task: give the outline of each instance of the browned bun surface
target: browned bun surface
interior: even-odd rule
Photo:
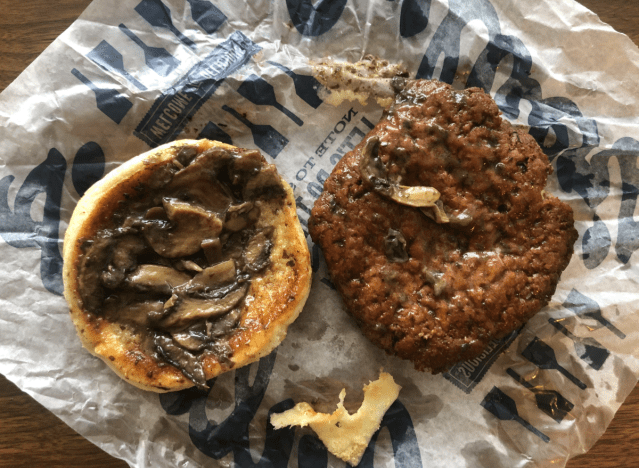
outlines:
[[[284,339],[288,325],[297,318],[309,294],[311,277],[309,250],[297,217],[292,189],[258,153],[209,140],[182,140],[158,147],[123,164],[92,186],[80,200],[70,221],[64,240],[64,291],[81,343],[93,354],[104,360],[119,376],[138,387],[157,392],[174,391],[198,385],[226,371],[252,362],[271,352]]]
[[[489,342],[517,329],[548,303],[572,254],[577,235],[570,206],[544,192],[548,175],[553,171],[546,156],[528,133],[517,130],[501,118],[495,102],[479,88],[455,91],[448,85],[434,81],[420,80],[409,82],[371,133],[336,165],[313,209],[309,227],[312,239],[321,246],[333,281],[366,337],[388,352],[412,361],[417,369],[441,372],[457,362],[478,356]],[[400,205],[387,195],[400,186],[434,187],[440,194],[441,210]]]

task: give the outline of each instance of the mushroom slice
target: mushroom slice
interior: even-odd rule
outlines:
[[[205,319],[221,316],[238,305],[244,298],[248,289],[248,284],[245,283],[238,288],[232,291],[220,298],[197,299],[191,298],[186,298],[180,299],[174,307],[173,313],[163,320],[161,325],[166,328],[185,326],[189,323],[196,320]]]
[[[179,299],[177,294],[174,292],[168,300],[164,303],[163,308],[165,310],[170,308],[174,306],[178,300]]]
[[[472,222],[473,218],[469,211],[470,210],[465,210],[460,213],[456,215],[448,215],[447,217],[444,212],[444,216],[446,216],[451,224],[456,224],[462,226],[468,226]],[[443,204],[442,206],[442,212],[443,210]]]
[[[208,343],[209,339],[207,332],[207,328],[205,324],[199,324],[197,325],[183,330],[171,332],[171,335],[175,342],[184,348],[190,351],[199,351]]]
[[[219,181],[217,172],[223,168],[232,157],[227,151],[223,151],[219,149],[214,148],[205,151],[183,169],[177,172],[166,187],[166,192],[178,198],[193,201],[215,212],[223,213],[232,200],[227,191]]]
[[[434,220],[438,223],[447,223],[451,222],[450,218],[447,215],[444,210],[443,203],[439,200],[432,205],[432,211],[421,207],[421,211],[428,217]],[[466,225],[470,223],[470,218],[465,224],[459,223],[457,224]]]
[[[201,249],[201,244],[204,239],[218,236],[222,229],[223,224],[216,214],[201,207],[190,203],[166,197],[162,202],[167,215],[173,227],[167,228],[162,225],[152,225],[144,231],[146,239],[154,250],[162,256],[170,258],[182,257],[194,254]]]
[[[184,348],[190,351],[198,351],[202,349],[208,342],[203,340],[198,336],[192,334],[188,332],[175,332],[170,334],[174,341]]]
[[[148,326],[150,323],[155,322],[161,318],[163,314],[163,305],[162,301],[148,300],[139,302],[134,301],[130,302],[125,305],[115,305],[108,302],[104,309],[105,316],[115,317],[123,323],[130,323],[142,326]]]
[[[223,337],[229,334],[234,329],[235,329],[241,317],[241,308],[236,308],[226,314],[213,322],[207,322],[207,333],[210,338],[215,339]]]
[[[111,263],[100,275],[100,280],[102,284],[106,287],[111,289],[115,289],[119,287],[125,279],[125,270],[115,268]]]
[[[425,267],[422,271],[425,278],[426,282],[432,285],[434,289],[435,296],[439,296],[446,289],[447,283],[445,279],[443,279],[443,273],[432,272]]]
[[[406,248],[407,243],[401,231],[389,228],[389,230],[384,240],[385,244],[385,253],[388,260],[394,263],[405,263],[409,258]]]
[[[430,207],[435,206],[435,202],[439,201],[440,193],[437,189],[432,187],[418,186],[413,186],[391,185],[392,192],[390,196],[395,202],[405,205],[415,207]]]
[[[176,263],[177,268],[185,270],[188,270],[198,272],[198,273],[203,271],[203,268],[192,260],[181,260]]]
[[[140,238],[133,236],[125,236],[118,241],[113,253],[113,257],[112,262],[115,267],[119,269],[129,269],[135,266],[137,255],[144,250],[145,246]]]
[[[195,158],[198,154],[197,147],[193,146],[183,146],[178,152],[176,156],[176,160],[180,165],[184,166],[188,166]]]
[[[149,220],[168,220],[166,213],[163,207],[157,206],[151,208],[145,213],[144,218],[144,219]]]
[[[244,177],[256,175],[263,166],[265,162],[263,157],[259,151],[255,150],[246,150],[232,159],[231,171],[229,175],[232,181],[237,177],[244,176]]]
[[[213,239],[206,239],[202,241],[201,246],[204,252],[207,261],[211,264],[218,262],[222,257],[222,244],[220,238],[215,238]]]
[[[211,289],[215,289],[228,284],[235,280],[236,272],[236,267],[234,259],[230,259],[207,268],[193,277],[187,286],[188,290],[197,289],[203,289],[207,288]]]
[[[173,191],[179,188],[191,186],[204,178],[212,181],[218,178],[216,172],[226,166],[233,156],[226,150],[221,148],[211,148],[204,151],[188,164],[181,163],[186,167],[174,174],[170,182],[166,187],[169,191]]]
[[[265,165],[258,173],[247,181],[243,189],[242,194],[244,199],[253,199],[261,197],[268,198],[274,198],[285,194],[282,188],[282,180],[274,165]]]
[[[253,272],[258,272],[267,266],[270,261],[270,253],[272,246],[269,233],[264,230],[262,230],[251,237],[247,243],[242,255],[247,269]]]
[[[448,219],[443,211],[443,205],[440,200],[440,192],[433,187],[419,186],[406,186],[395,183],[387,178],[387,170],[379,156],[379,139],[376,137],[371,137],[366,143],[362,151],[359,165],[360,173],[363,179],[371,185],[373,190],[388,198],[400,204],[418,208],[434,208],[437,223],[448,222]],[[422,210],[426,214],[428,215],[426,211]]]
[[[380,144],[378,136],[373,136],[367,140],[362,150],[358,166],[362,177],[365,181],[372,185],[374,189],[381,192],[385,192],[387,190],[390,183],[386,178],[386,169],[379,157],[379,146]]]
[[[198,358],[194,355],[177,345],[172,339],[167,336],[161,335],[157,335],[153,341],[159,354],[168,362],[177,368],[200,389],[207,389],[205,373],[202,364]]]
[[[108,247],[105,252],[111,252],[112,257],[111,262],[101,274],[100,277],[102,284],[108,288],[114,289],[120,286],[125,279],[126,272],[132,269],[136,266],[137,255],[141,253],[145,248],[144,242],[136,236],[127,235],[120,238]]]
[[[238,205],[233,205],[229,207],[224,225],[224,228],[232,232],[236,232],[246,228],[254,224],[259,218],[261,209],[253,204],[255,203],[249,201]]]
[[[199,204],[216,213],[224,213],[232,201],[231,197],[228,195],[219,183],[208,178],[203,179],[201,174],[195,174],[191,177],[183,177],[179,184],[173,182],[167,189],[167,191],[180,199],[192,201]]]
[[[170,294],[173,288],[189,281],[192,278],[187,274],[170,267],[150,264],[139,265],[127,278],[126,283],[129,286],[142,291],[151,291],[166,294]]]

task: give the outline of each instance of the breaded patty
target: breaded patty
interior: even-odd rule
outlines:
[[[456,92],[449,85],[436,81],[409,81],[397,95],[392,106],[365,139],[336,165],[313,209],[309,226],[312,239],[321,246],[333,281],[350,312],[368,338],[389,353],[414,362],[416,369],[442,372],[458,361],[470,359],[480,354],[488,343],[517,329],[548,303],[569,260],[578,235],[574,227],[571,207],[543,191],[553,167],[532,137],[503,120],[494,101],[478,87]],[[438,202],[413,206],[401,198],[413,190],[430,196],[439,192]]]

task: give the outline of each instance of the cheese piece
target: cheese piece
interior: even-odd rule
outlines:
[[[381,372],[379,379],[370,383],[364,387],[364,400],[358,411],[352,415],[344,408],[345,388],[340,393],[337,408],[332,414],[318,413],[306,402],[299,403],[293,408],[282,413],[276,413],[271,416],[271,424],[277,429],[295,425],[303,427],[310,426],[331,453],[353,466],[359,463],[373,435],[379,428],[383,417],[387,410],[398,397],[401,387],[395,383],[393,378],[389,373]]]

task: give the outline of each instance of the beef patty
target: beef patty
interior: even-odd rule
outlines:
[[[457,91],[438,81],[417,80],[407,82],[379,123],[355,149],[343,157],[324,184],[324,192],[315,203],[309,225],[311,236],[322,247],[331,277],[350,312],[368,339],[389,353],[414,362],[416,369],[442,373],[454,363],[478,356],[489,342],[516,330],[550,301],[562,272],[569,263],[578,234],[574,228],[571,207],[543,191],[553,167],[532,137],[503,120],[494,101],[478,87]],[[439,192],[440,198],[432,207],[414,206],[397,199],[412,190],[429,195]]]

